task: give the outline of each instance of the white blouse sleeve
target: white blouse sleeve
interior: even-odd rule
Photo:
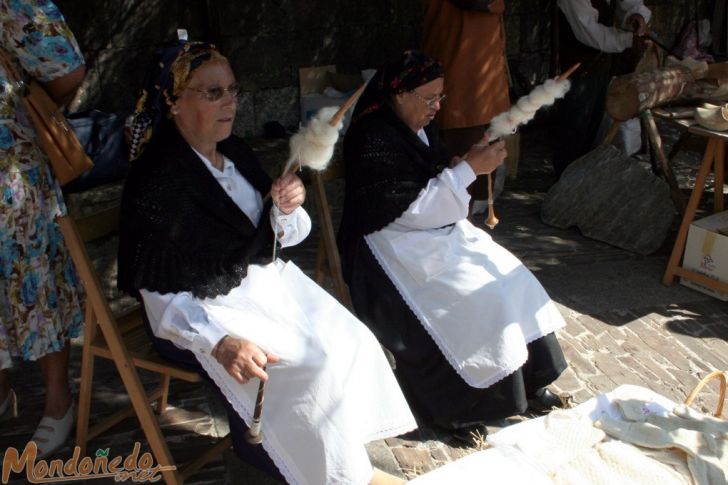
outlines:
[[[625,23],[628,18],[632,15],[637,14],[643,17],[646,23],[649,23],[651,16],[651,12],[644,4],[643,0],[619,0],[618,16],[619,20],[618,24],[627,31],[629,28]]]
[[[162,294],[142,289],[140,291],[144,304],[154,335],[171,341],[179,347],[196,352],[209,354],[218,342],[228,333],[213,320],[208,319],[206,312],[199,305],[192,294],[188,292]]]
[[[467,161],[462,161],[453,168],[446,168],[438,176],[431,179],[415,200],[401,216],[396,219],[393,223],[409,229],[429,229],[442,227],[454,223],[467,217],[469,208],[470,195],[467,191],[467,187],[474,182],[477,177]]]
[[[594,8],[589,0],[557,0],[557,5],[565,16],[576,38],[584,44],[607,53],[616,53],[624,51],[632,45],[633,34],[614,27],[609,27],[598,23],[598,11]],[[637,3],[642,4],[641,0],[621,1],[622,10],[633,9],[632,13],[640,13]],[[645,11],[649,12],[643,5],[642,6]],[[644,20],[649,20],[649,14]]]
[[[270,222],[275,234],[284,233],[277,239],[282,248],[295,245],[301,242],[309,235],[311,228],[311,219],[303,207],[299,207],[289,214],[284,214],[277,206],[273,205],[270,212]]]

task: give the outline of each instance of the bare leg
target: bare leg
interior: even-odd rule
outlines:
[[[71,405],[71,396],[68,376],[68,372],[70,353],[70,342],[67,341],[62,351],[48,354],[38,360],[43,375],[46,391],[45,407],[43,415],[58,419],[63,418]]]

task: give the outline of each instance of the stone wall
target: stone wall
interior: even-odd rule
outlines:
[[[295,126],[298,122],[298,68],[313,65],[337,64],[340,69],[353,71],[377,66],[403,49],[419,46],[424,10],[422,0],[265,0],[254,2],[242,0],[57,0],[87,58],[90,73],[73,108],[128,112],[132,109],[153,45],[173,37],[177,28],[185,26],[193,39],[208,39],[216,42],[231,60],[234,71],[244,87],[236,132],[243,135],[259,135],[265,122],[275,120],[286,126]],[[507,51],[516,94],[524,92],[548,76],[550,67],[551,21],[555,0],[508,0],[505,21],[507,37]],[[645,0],[654,12],[653,28],[669,46],[687,18],[694,18],[695,1]],[[712,16],[711,0],[698,0],[701,16]]]

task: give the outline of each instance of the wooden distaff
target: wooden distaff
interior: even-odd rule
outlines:
[[[485,225],[492,229],[499,223],[499,219],[495,216],[493,202],[493,183],[491,173],[487,173],[488,195],[488,216],[485,221]],[[575,71],[580,67],[580,63],[576,63],[557,78],[557,83],[565,80]]]

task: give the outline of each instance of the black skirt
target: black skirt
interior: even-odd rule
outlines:
[[[406,304],[389,278],[384,272],[363,239],[359,239],[359,243],[347,249],[353,252],[348,259],[351,265],[346,273],[356,314],[372,331],[382,345],[394,355],[396,363],[395,374],[412,409],[422,421],[446,428],[455,429],[476,422],[494,420],[522,413],[527,409],[527,397],[537,390],[553,382],[567,367],[562,350],[554,334],[549,334],[527,345],[529,356],[526,363],[512,374],[486,389],[470,387],[454,370],[416,316]]]

